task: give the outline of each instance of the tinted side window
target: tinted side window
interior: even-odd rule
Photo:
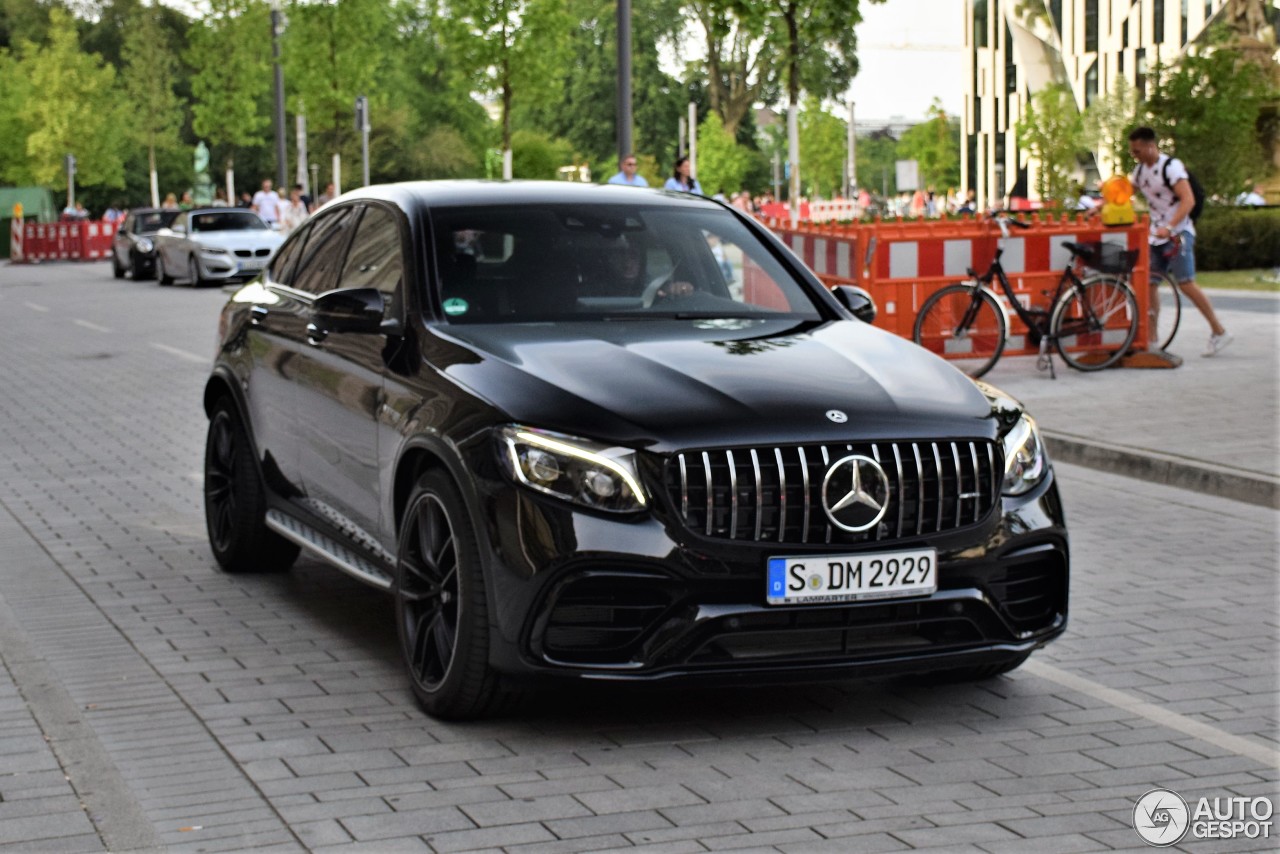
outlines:
[[[396,216],[385,209],[370,206],[366,209],[356,231],[353,244],[347,258],[339,285],[344,288],[375,287],[389,297],[394,295],[403,273],[403,265],[400,232]]]
[[[270,267],[269,280],[280,284],[291,285],[297,267],[297,263],[309,233],[309,224],[300,229],[291,236],[281,248],[272,261]]]
[[[351,234],[354,207],[349,206],[317,215],[311,226],[302,253],[297,272],[291,283],[291,287],[317,295],[337,287],[338,276],[345,257],[347,245]]]

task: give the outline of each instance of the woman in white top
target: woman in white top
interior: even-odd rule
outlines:
[[[307,218],[308,214],[307,208],[302,199],[302,190],[301,186],[295,186],[290,192],[290,199],[280,202],[280,230],[282,234],[287,236]]]

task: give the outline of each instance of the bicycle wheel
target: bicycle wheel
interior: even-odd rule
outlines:
[[[977,378],[989,371],[999,358],[1004,348],[1007,328],[1004,313],[989,292],[971,285],[957,284],[945,287],[931,295],[924,303],[916,319],[913,335],[915,343],[949,360],[969,376]]]
[[[1070,289],[1055,303],[1049,329],[1059,354],[1070,367],[1085,371],[1100,370],[1117,362],[1127,351],[1137,333],[1139,318],[1136,299],[1132,290],[1123,279],[1107,276],[1097,276]]]
[[[1151,348],[1166,352],[1179,328],[1181,312],[1181,290],[1173,276],[1166,272],[1154,281],[1158,287],[1153,289],[1153,298],[1157,300],[1158,310],[1154,317],[1149,334],[1149,343]]]

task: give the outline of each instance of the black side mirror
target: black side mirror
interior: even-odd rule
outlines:
[[[877,310],[874,300],[867,291],[859,287],[848,285],[840,285],[832,289],[836,299],[858,319],[869,324],[873,323],[877,314]]]
[[[332,332],[357,333],[376,333],[386,331],[383,327],[385,296],[376,288],[350,288],[327,292],[315,299],[312,325],[319,337]]]

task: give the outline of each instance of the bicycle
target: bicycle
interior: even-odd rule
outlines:
[[[1181,288],[1172,274],[1166,271],[1158,276],[1152,274],[1150,295],[1152,300],[1149,310],[1149,337],[1155,348],[1166,352],[1179,328],[1182,306]],[[1181,238],[1175,234],[1163,250],[1159,250],[1158,245],[1150,247],[1153,254],[1157,251],[1165,251],[1167,258],[1180,252]]]
[[[969,281],[945,286],[925,300],[914,324],[913,341],[935,353],[952,357],[953,364],[975,379],[987,373],[999,359],[1007,343],[1009,320],[991,285],[997,281],[1010,307],[1027,327],[1029,341],[1040,348],[1036,367],[1056,378],[1050,348],[1055,348],[1067,366],[1084,371],[1097,371],[1116,363],[1128,350],[1138,331],[1139,317],[1136,298],[1127,278],[1139,254],[1108,244],[1062,244],[1072,253],[1072,260],[1064,270],[1047,309],[1024,307],[1019,301],[1000,262],[1010,226],[1026,229],[1031,226],[1000,214],[994,217],[1002,236],[988,271],[981,275],[969,267]],[[1077,260],[1085,265],[1117,272],[1099,272],[1082,280],[1075,270]]]

